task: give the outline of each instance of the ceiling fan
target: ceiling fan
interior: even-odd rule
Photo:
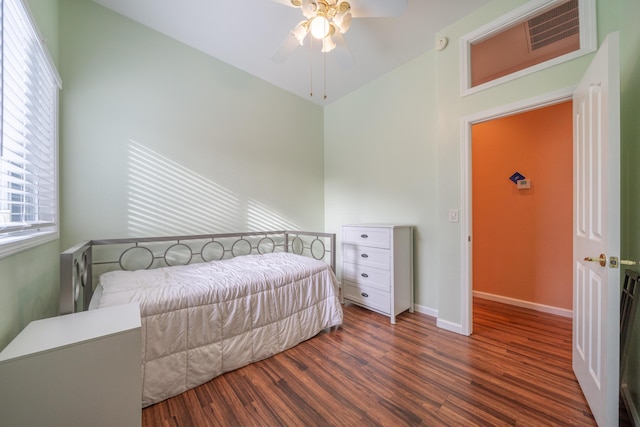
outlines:
[[[401,15],[407,4],[407,0],[352,0],[348,1],[336,0],[272,0],[276,2],[288,6],[300,8],[304,17],[290,32],[272,56],[272,61],[278,63],[284,63],[297,48],[303,45],[306,38],[310,34],[312,39],[318,40],[322,45],[321,51],[325,53],[335,51],[337,60],[342,67],[347,68],[353,65],[354,59],[343,36],[349,29],[352,18],[379,17],[388,17]]]

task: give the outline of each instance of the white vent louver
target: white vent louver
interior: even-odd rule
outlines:
[[[527,21],[530,46],[532,51],[579,33],[579,23],[578,0],[571,0]]]

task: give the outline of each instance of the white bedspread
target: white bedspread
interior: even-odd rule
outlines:
[[[143,406],[147,406],[204,383],[223,373],[276,354],[312,337],[325,328],[341,324],[343,317],[338,297],[338,285],[334,274],[326,263],[309,258],[288,253],[243,256],[221,261],[130,272],[114,271],[101,275],[102,295],[98,306],[103,307],[135,301],[139,302],[142,319],[142,340]]]

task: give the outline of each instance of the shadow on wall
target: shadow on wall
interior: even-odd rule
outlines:
[[[130,139],[128,154],[128,234],[134,236],[144,236],[202,234],[243,231],[279,230],[284,229],[295,230],[299,228],[294,222],[260,202],[248,199],[243,199],[233,192]]]

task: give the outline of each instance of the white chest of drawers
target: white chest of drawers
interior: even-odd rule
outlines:
[[[413,312],[413,227],[408,225],[376,224],[359,224],[355,225],[343,225],[342,230],[342,265],[343,299],[388,316],[392,324],[396,324],[396,316],[406,310]]]

